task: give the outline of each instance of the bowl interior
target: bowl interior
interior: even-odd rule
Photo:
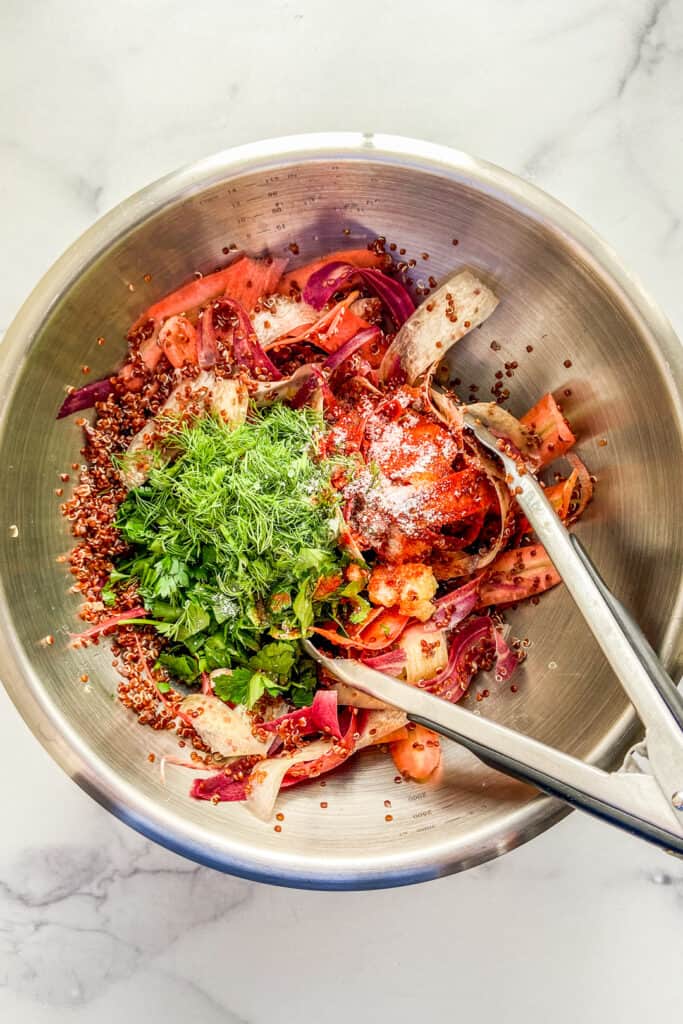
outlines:
[[[16,701],[20,687],[29,689],[51,722],[38,726],[74,775],[135,824],[196,857],[257,877],[324,885],[380,884],[426,877],[500,853],[553,819],[558,809],[524,786],[496,774],[453,744],[447,744],[443,778],[433,786],[398,783],[389,757],[369,751],[332,777],[291,791],[282,798],[283,831],[253,819],[240,806],[197,803],[188,798],[189,772],[170,768],[162,785],[158,757],[177,748],[171,737],[143,728],[114,700],[117,679],[106,644],[83,651],[69,650],[67,632],[78,627],[68,571],[58,559],[72,543],[56,495],[80,460],[81,432],[71,420],[54,420],[66,386],[84,381],[80,367],[91,366],[91,380],[110,371],[123,356],[125,330],[146,305],[193,275],[225,264],[228,249],[291,255],[292,262],[385,235],[399,257],[416,261],[411,276],[425,285],[467,264],[494,286],[502,302],[490,321],[459,344],[449,359],[464,398],[476,384],[479,398],[488,399],[496,372],[513,363],[512,376],[504,376],[512,411],[521,413],[548,389],[556,392],[579,437],[578,452],[598,479],[596,498],[577,529],[612,589],[629,606],[655,645],[669,656],[680,647],[680,627],[670,625],[679,593],[683,543],[677,511],[682,505],[680,408],[655,338],[615,283],[564,230],[470,172],[370,154],[271,159],[266,166],[212,167],[203,180],[183,181],[175,198],[138,200],[135,222],[95,253],[82,245],[86,265],[70,284],[43,305],[36,330],[27,331],[5,410],[0,457],[3,473],[2,579],[8,628],[7,674]],[[508,614],[513,634],[531,642],[516,693],[490,679],[468,698],[469,707],[579,756],[605,761],[616,758],[632,725],[627,701],[562,587]],[[478,703],[474,696],[485,684],[491,695]],[[39,642],[50,633],[56,638],[53,647]]]

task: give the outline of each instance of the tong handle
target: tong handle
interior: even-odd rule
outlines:
[[[328,658],[307,640],[302,640],[305,650],[326,668],[328,672],[345,683],[405,711],[409,719],[453,740],[464,746],[485,763],[593,815],[677,854],[683,855],[683,830],[671,808],[663,799],[658,784],[651,776],[635,773],[611,774],[508,727],[438,698],[422,689],[411,687],[354,660]]]
[[[556,515],[542,488],[531,472],[520,472],[516,461],[500,449],[497,439],[478,421],[466,414],[465,422],[482,444],[497,454],[506,470],[506,481],[545,549],[645,726],[648,755],[653,772],[666,802],[683,826],[683,700],[639,628],[612,595],[585,551]]]
[[[578,537],[574,534],[569,535],[575,550],[602,596],[617,620],[629,642],[639,658],[653,685],[658,692],[678,726],[683,731],[683,696],[663,668],[655,652],[635,620],[623,605],[611,593]]]
[[[621,775],[608,773],[539,743],[521,734],[519,746],[508,736],[502,744],[494,747],[449,728],[440,712],[438,720],[411,713],[409,719],[460,743],[487,765],[523,782],[530,783],[547,794],[662,848],[667,852],[683,856],[683,827],[678,827],[674,817],[664,805],[659,787],[651,776],[631,773]]]

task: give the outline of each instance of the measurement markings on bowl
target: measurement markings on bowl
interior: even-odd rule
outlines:
[[[435,822],[427,821],[415,827],[402,828],[398,835],[402,838],[408,838],[418,834],[433,831],[436,827]],[[416,815],[412,815],[410,820],[415,822],[425,818],[432,811],[423,811]]]

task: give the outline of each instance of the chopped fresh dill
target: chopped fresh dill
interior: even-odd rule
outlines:
[[[173,436],[174,459],[169,465],[154,464],[146,483],[130,491],[120,508],[116,524],[132,552],[116,566],[103,593],[104,600],[114,603],[118,585],[134,580],[150,617],[142,622],[153,624],[171,643],[159,660],[169,673],[190,682],[212,668],[252,668],[261,675],[269,668],[253,658],[271,636],[291,640],[307,632],[323,606],[312,597],[320,578],[339,577],[348,560],[337,544],[340,496],[331,484],[331,474],[341,467],[349,474],[348,459],[316,460],[316,441],[324,424],[320,415],[310,410],[295,410],[278,402],[264,412],[252,408],[248,422],[233,428],[213,415],[179,425]],[[310,698],[314,677],[296,645],[285,672],[270,671],[271,688],[261,678],[243,693],[284,690],[299,704]],[[324,598],[331,610],[339,596],[341,584]]]

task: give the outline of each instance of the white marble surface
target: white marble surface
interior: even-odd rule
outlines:
[[[136,188],[179,165],[234,143],[307,130],[359,128],[421,136],[478,154],[531,178],[577,210],[604,235],[656,296],[682,332],[683,202],[683,7],[672,0],[579,0],[561,5],[535,0],[453,0],[325,3],[312,0],[108,0],[3,0],[0,4],[0,215],[5,251],[0,282],[0,330],[6,327],[27,291],[61,250],[100,214]],[[67,780],[42,751],[1,691],[0,1021],[27,1024],[201,1021],[224,1022],[392,1020],[398,1023],[461,1017],[484,1022],[629,1022],[680,1017],[683,919],[683,868],[656,851],[575,815],[546,835],[491,865],[409,890],[342,895],[279,890],[224,877],[155,848],[109,816]]]

